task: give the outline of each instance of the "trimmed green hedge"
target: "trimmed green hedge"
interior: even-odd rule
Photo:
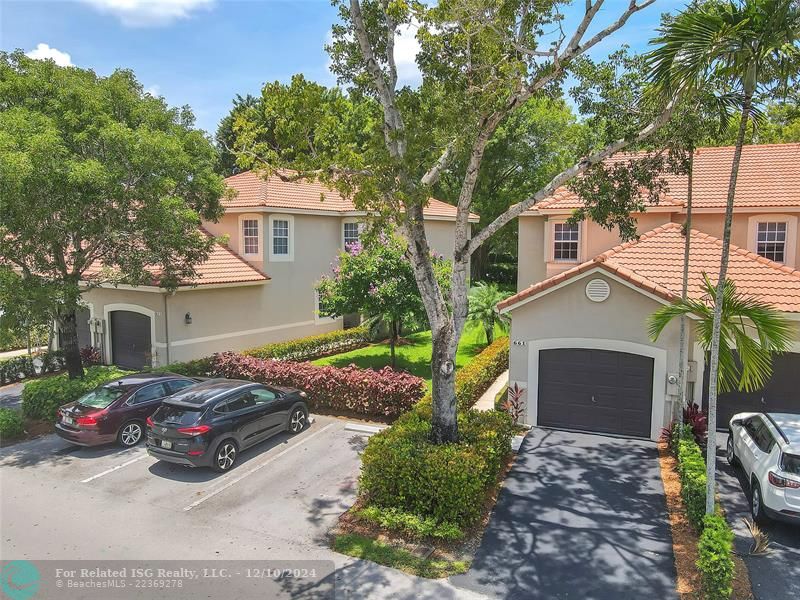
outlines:
[[[699,557],[696,564],[700,573],[705,600],[725,600],[731,597],[734,566],[732,557],[734,535],[728,523],[721,514],[705,515],[706,491],[706,465],[701,448],[695,440],[691,425],[687,424],[679,424],[674,427],[671,445],[677,456],[678,470],[681,482],[681,493],[689,520],[700,535],[698,546]]]
[[[471,525],[480,517],[487,493],[492,489],[511,450],[513,427],[510,417],[505,413],[493,411],[481,412],[471,410],[458,415],[460,438],[459,443],[436,445],[430,442],[431,422],[419,410],[413,410],[403,416],[391,427],[371,438],[362,456],[362,469],[359,481],[359,494],[363,505],[396,510],[419,516],[420,521],[430,520],[449,531],[455,528],[463,529]]]
[[[706,466],[701,449],[694,439],[692,434],[691,427],[685,425],[677,428],[676,452],[678,465],[678,472],[680,477],[682,489],[681,493],[685,504],[688,518],[697,531],[701,530],[705,513],[706,495]]]
[[[366,346],[369,342],[369,327],[363,326],[344,330],[338,330],[322,334],[287,341],[268,344],[241,352],[245,355],[265,359],[269,358],[299,362],[314,360],[332,354],[343,353]]]
[[[33,378],[48,373],[56,372],[64,368],[64,357],[61,351],[56,350],[36,353],[32,355],[22,355],[3,360],[0,360],[0,385],[8,384]],[[37,358],[42,362],[37,366],[35,361]]]
[[[22,416],[18,410],[7,408],[0,408],[0,439],[10,439],[22,436],[24,432],[24,422]]]
[[[509,368],[509,338],[504,336],[497,339],[477,355],[466,365],[456,372],[455,389],[459,409],[464,411],[472,408],[482,395],[502,373]],[[429,413],[432,400],[431,394],[429,391],[420,402],[420,407]]]
[[[161,369],[168,372],[191,377],[206,377],[211,376],[212,370],[213,356],[184,362],[176,363],[172,363]]]
[[[67,374],[60,375],[28,382],[22,390],[22,412],[27,418],[55,420],[58,408],[63,405],[71,402],[100,385],[129,373],[114,366],[97,366],[86,369],[83,378],[69,379]]]
[[[726,600],[732,596],[732,583],[734,571],[734,564],[732,559],[734,534],[724,517],[717,515],[708,515],[703,518],[703,526],[698,545],[698,555],[697,566],[701,573],[703,593],[706,600]]]

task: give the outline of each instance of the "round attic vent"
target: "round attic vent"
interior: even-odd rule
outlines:
[[[603,302],[610,296],[610,286],[604,279],[592,279],[586,286],[586,296],[594,302]]]

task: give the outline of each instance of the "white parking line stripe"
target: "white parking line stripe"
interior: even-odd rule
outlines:
[[[119,465],[115,466],[100,473],[90,477],[81,481],[81,483],[87,483],[123,468],[145,458],[149,455],[145,452],[142,455],[128,461]]]
[[[300,442],[289,447],[238,476],[221,486],[214,489],[205,496],[187,506],[182,510],[188,511],[194,508],[225,490],[274,461],[296,448],[303,445],[308,441],[335,425],[332,423],[306,437]]]

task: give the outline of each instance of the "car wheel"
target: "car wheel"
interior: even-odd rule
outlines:
[[[120,445],[126,448],[134,446],[140,442],[144,435],[144,429],[141,423],[136,421],[132,421],[124,424],[120,429],[118,435],[118,441]]]
[[[288,429],[293,434],[300,433],[306,426],[308,422],[307,414],[305,409],[301,407],[297,407],[292,412],[289,421]]]
[[[732,434],[729,434],[727,441],[726,448],[726,457],[727,461],[730,466],[735,466],[738,460],[735,454],[735,450],[733,441]]]
[[[232,468],[236,459],[238,451],[236,444],[231,440],[224,440],[218,447],[214,455],[214,460],[212,466],[213,469],[218,472],[226,472]]]
[[[764,508],[762,495],[758,483],[754,481],[752,485],[751,498],[751,511],[754,522],[762,524],[765,523],[767,519]]]

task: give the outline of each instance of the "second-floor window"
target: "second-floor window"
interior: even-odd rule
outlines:
[[[257,219],[242,219],[243,239],[243,251],[245,255],[257,255],[259,252],[259,227]]]
[[[553,261],[577,261],[579,254],[579,224],[559,223],[555,223],[553,231]]]
[[[284,219],[274,219],[272,223],[272,242],[273,246],[272,251],[275,256],[289,256],[289,221]]]
[[[343,229],[344,246],[346,250],[350,244],[359,242],[360,236],[360,228],[359,223],[355,222],[346,222],[343,224],[344,230]]]
[[[787,222],[759,222],[757,230],[757,254],[765,258],[778,262],[785,262],[787,233]]]

